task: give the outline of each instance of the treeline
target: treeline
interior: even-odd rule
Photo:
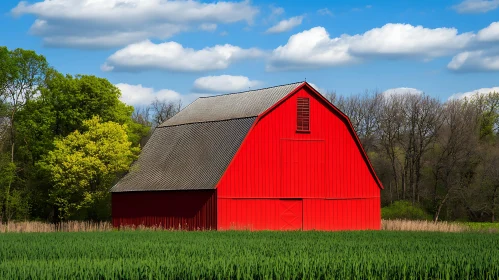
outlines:
[[[434,219],[484,221],[494,221],[499,213],[499,93],[479,94],[461,99],[454,99],[443,102],[425,94],[404,93],[400,94],[387,94],[372,92],[348,96],[340,96],[332,92],[325,95],[329,100],[350,117],[352,123],[377,173],[385,188],[381,193],[383,206],[402,200],[409,201],[414,205],[422,208],[432,215]]]
[[[140,113],[119,100],[121,94],[118,88],[105,79],[87,75],[63,75],[51,67],[44,57],[32,51],[20,49],[11,50],[0,46],[0,224],[12,220],[38,220],[45,221],[72,220],[106,220],[110,218],[110,197],[108,190],[128,169],[131,163],[135,159],[153,127],[180,110],[180,103],[155,100],[150,107],[140,109]]]
[[[52,68],[44,57],[28,50],[0,48],[0,224],[12,220],[39,220],[52,222],[62,220],[108,220],[110,216],[110,195],[108,190],[127,170],[147,140],[153,128],[177,113],[181,107],[180,102],[154,101],[147,107],[134,108],[120,101],[120,91],[106,79],[87,75],[64,75]],[[386,206],[398,201],[407,201],[433,215],[434,219],[455,220],[494,221],[499,213],[499,93],[482,94],[465,99],[457,99],[444,102],[423,94],[386,94],[374,92],[341,97],[332,91],[325,96],[349,116],[385,188],[382,192],[382,205]]]

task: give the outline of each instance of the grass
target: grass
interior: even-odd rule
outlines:
[[[431,221],[395,220],[382,220],[382,230],[389,231],[418,231],[441,232],[461,232],[474,231],[494,233],[499,233],[499,223],[486,223],[464,222],[439,222],[435,223]],[[103,222],[97,223],[72,221],[54,224],[39,222],[30,221],[26,222],[12,222],[8,224],[0,224],[0,233],[13,232],[21,233],[38,232],[93,232],[116,231],[109,222]],[[147,228],[139,226],[135,228],[129,227],[119,229],[128,231],[135,230],[145,230],[149,231],[164,230],[160,228]]]
[[[210,232],[136,231],[114,231],[108,232],[46,233],[28,233],[22,234],[8,233],[0,235],[0,279],[499,279],[499,235],[474,232],[458,233],[373,231],[353,232],[248,232],[242,231]]]
[[[492,223],[488,222],[463,222],[465,223],[461,223],[466,226],[472,230],[477,231],[481,231],[495,233],[499,233],[499,222]]]
[[[461,232],[470,231],[469,227],[465,225],[460,223],[444,222],[436,222],[424,220],[423,221],[403,220],[382,220],[382,229],[389,231],[419,231],[442,232]]]

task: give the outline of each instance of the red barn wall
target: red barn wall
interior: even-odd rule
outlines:
[[[216,190],[197,190],[195,191],[162,191],[132,192],[112,193],[112,222],[114,227],[127,226],[137,226],[142,225],[150,227],[155,226],[170,228],[190,230],[207,229],[217,229],[217,223],[216,213],[217,207]]]
[[[341,119],[338,114],[326,106],[325,102],[313,94],[308,89],[302,88],[288,99],[263,116],[249,133],[217,186],[218,202],[218,228],[222,230],[229,229],[272,230],[300,229],[307,230],[335,230],[380,229],[380,190],[346,121]],[[310,133],[296,133],[296,109],[297,97],[310,97]]]

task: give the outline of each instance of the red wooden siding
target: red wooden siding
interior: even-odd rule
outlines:
[[[354,140],[355,136],[349,129],[348,123],[335,112],[321,99],[313,94],[306,88],[302,88],[259,120],[250,131],[225,173],[217,185],[218,203],[218,229],[280,229],[280,220],[283,214],[282,199],[296,199],[302,201],[301,229],[307,230],[380,229],[379,195],[380,190],[358,145]],[[310,97],[310,129],[309,133],[297,132],[297,97]]]
[[[217,207],[216,190],[199,190],[197,191],[161,191],[112,193],[112,221],[114,227],[125,226],[160,226],[166,228],[170,228],[190,230],[207,229],[217,229],[216,211]]]

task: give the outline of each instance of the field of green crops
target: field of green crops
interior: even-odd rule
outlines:
[[[110,232],[66,233],[12,233],[0,234],[0,279],[499,279],[499,234],[469,233],[389,232],[385,231],[373,232],[191,232],[116,231]]]

